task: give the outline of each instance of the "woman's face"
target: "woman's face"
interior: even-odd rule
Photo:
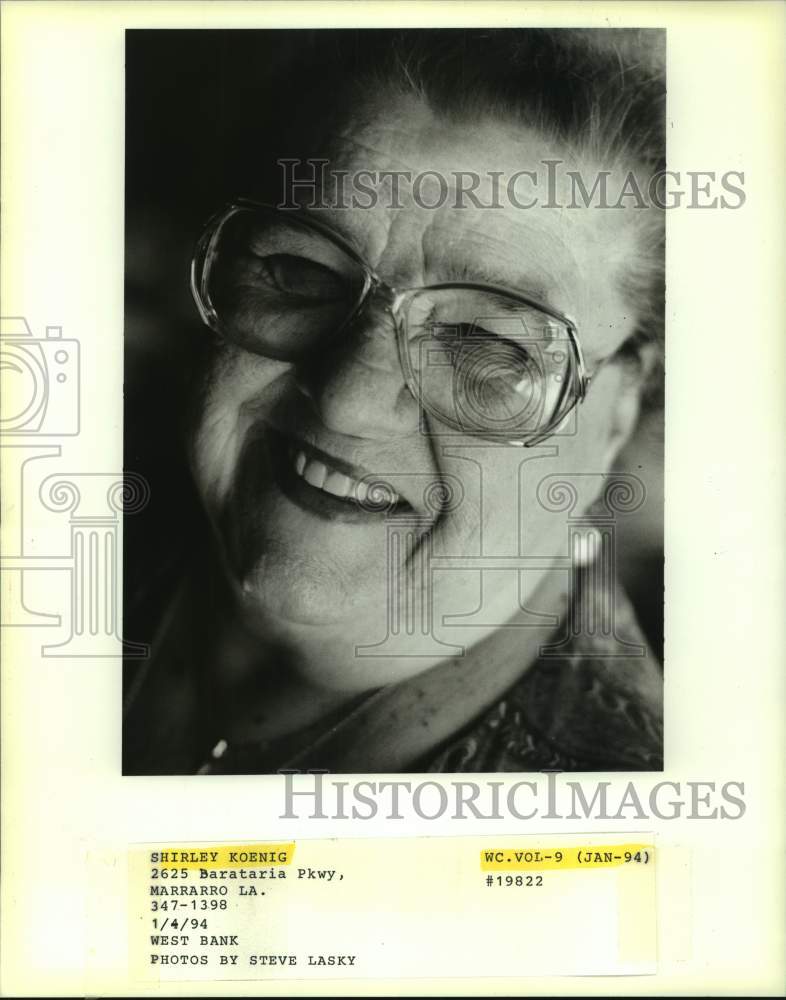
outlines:
[[[467,647],[522,612],[554,556],[567,556],[567,514],[547,510],[538,499],[538,484],[548,476],[568,478],[580,494],[574,517],[596,497],[604,474],[635,423],[638,391],[621,366],[612,362],[596,371],[587,397],[554,436],[533,448],[521,448],[455,432],[430,415],[425,422],[401,371],[393,323],[383,307],[372,304],[347,338],[301,365],[270,359],[227,343],[217,347],[205,379],[190,447],[197,484],[220,538],[246,619],[263,634],[323,655],[303,655],[304,670],[320,684],[352,691],[398,680],[423,670],[456,647]],[[457,171],[536,171],[541,184],[518,189],[521,200],[538,197],[538,206],[523,210],[501,198],[501,208],[466,207],[422,208],[400,189],[400,209],[383,195],[372,208],[323,208],[314,215],[350,240],[387,285],[403,288],[453,280],[491,282],[521,291],[575,320],[587,371],[593,373],[631,334],[636,321],[620,290],[623,267],[637,256],[634,209],[547,207],[545,159],[562,159],[565,170],[580,170],[588,190],[602,164],[572,161],[538,134],[500,124],[458,124],[440,120],[421,104],[403,102],[370,123],[331,137],[329,171],[440,171],[450,182]],[[368,476],[388,482],[403,500],[391,515],[369,510],[337,495]],[[428,486],[447,482],[458,503],[441,510]],[[427,603],[428,619],[406,628],[406,606]],[[526,556],[532,567],[507,569],[501,559]],[[391,607],[402,615],[393,645],[389,640]],[[491,201],[490,180],[475,190],[482,205]],[[367,657],[357,647],[377,645],[380,656]],[[430,574],[426,556],[444,561]],[[445,616],[468,616],[458,627]],[[435,200],[425,187],[422,200]]]

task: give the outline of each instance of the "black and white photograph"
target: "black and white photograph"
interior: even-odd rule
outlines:
[[[659,771],[663,766],[663,472],[664,296],[666,33],[663,29],[436,28],[432,29],[132,30],[126,31],[125,266],[125,468],[149,483],[150,503],[124,519],[124,637],[132,646],[124,668],[123,773],[127,774],[260,774],[317,769],[340,773],[400,772]]]
[[[0,996],[782,996],[786,982],[784,570],[786,274],[786,6],[765,0],[537,0],[110,0],[3,0],[0,4],[0,766]]]

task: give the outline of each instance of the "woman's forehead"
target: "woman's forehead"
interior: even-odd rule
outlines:
[[[468,118],[444,115],[431,109],[425,102],[409,97],[403,97],[367,113],[360,113],[348,119],[327,138],[329,143],[335,143],[335,153],[344,152],[351,157],[357,153],[376,157],[378,165],[419,167],[446,170],[478,169],[487,170],[526,166],[521,160],[530,156],[548,156],[556,154],[557,148],[542,132],[528,125],[515,123],[494,115]]]
[[[629,209],[605,210],[595,206],[570,208],[569,170],[578,171],[590,189],[600,167],[558,148],[538,131],[495,121],[475,124],[441,118],[419,103],[410,101],[347,125],[326,144],[324,205],[316,214],[345,235],[388,283],[401,287],[437,280],[474,280],[509,286],[577,319],[585,327],[615,325],[612,316],[622,303],[617,289],[620,268],[635,254],[636,230]],[[358,185],[373,189],[373,196],[360,194]]]

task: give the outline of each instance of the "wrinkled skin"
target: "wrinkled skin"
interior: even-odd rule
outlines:
[[[425,520],[434,554],[566,555],[566,513],[547,512],[536,500],[536,485],[546,475],[607,472],[637,422],[640,381],[615,360],[599,368],[631,334],[636,318],[620,287],[623,268],[637,253],[636,209],[481,208],[427,210],[409,201],[403,209],[320,210],[319,217],[349,238],[386,283],[399,288],[445,280],[488,278],[539,298],[575,320],[592,384],[586,400],[565,423],[568,430],[531,449],[500,447],[451,432],[430,420],[431,436],[421,433],[419,407],[403,381],[392,323],[382,308],[373,305],[350,335],[306,371],[224,344],[218,346],[204,381],[190,447],[195,477],[226,556],[243,620],[259,639],[271,639],[291,651],[292,684],[347,696],[404,679],[436,663],[441,655],[356,657],[355,646],[380,642],[387,633],[388,588],[386,526],[384,517],[335,518],[296,505],[281,491],[254,442],[268,425],[364,472],[398,477],[402,494]],[[536,134],[504,123],[448,123],[418,104],[402,101],[398,108],[387,107],[377,122],[331,137],[331,169],[478,170],[543,169],[540,161],[556,155],[589,176],[603,165],[577,160]],[[462,629],[459,639],[441,624],[442,616],[471,613],[480,603],[480,573],[457,570],[436,573],[433,589],[436,629],[443,641],[471,646],[493,629],[493,624]],[[486,576],[483,591],[486,623],[514,621],[547,570],[543,568],[523,573],[521,594],[497,573]],[[436,515],[424,502],[419,484],[453,475],[463,484],[464,500],[455,511]],[[582,486],[575,515],[592,503],[601,482],[595,475]],[[521,463],[521,494],[517,497],[517,470]],[[407,640],[417,653],[418,635]]]

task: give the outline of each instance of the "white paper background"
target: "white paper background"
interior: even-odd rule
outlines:
[[[4,3],[2,15],[2,313],[26,316],[36,336],[53,323],[80,341],[82,354],[82,430],[49,471],[119,472],[122,466],[122,432],[124,28],[129,27],[239,27],[458,25],[666,26],[668,30],[669,167],[674,170],[745,170],[747,204],[739,211],[671,211],[668,216],[666,503],[666,772],[641,782],[644,789],[658,780],[744,780],[748,813],[739,821],[587,822],[587,831],[654,829],[661,849],[659,888],[660,971],[658,977],[619,982],[598,979],[374,984],[375,993],[474,992],[780,993],[783,987],[784,919],[784,461],[784,124],[783,120],[785,7],[765,4],[303,4]],[[278,778],[121,778],[120,773],[120,661],[43,659],[39,630],[14,629],[3,636],[3,993],[123,993],[119,972],[126,951],[124,854],[129,843],[282,839],[308,837],[517,832],[514,821],[300,822],[277,820],[283,801]],[[36,590],[36,607],[62,604],[63,574],[53,573]],[[520,832],[578,832],[576,823],[531,820]],[[328,988],[337,994],[353,990],[346,982]],[[266,988],[248,983],[249,995]]]

